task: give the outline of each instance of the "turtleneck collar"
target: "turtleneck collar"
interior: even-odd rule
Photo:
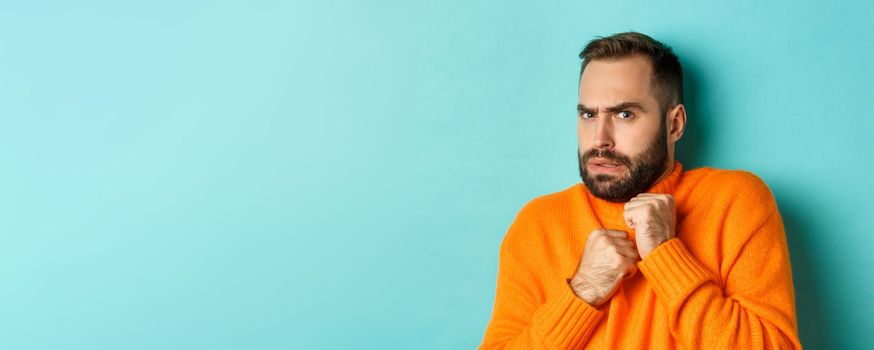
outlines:
[[[601,221],[601,226],[608,229],[627,230],[624,220],[624,207],[625,203],[617,203],[608,201],[597,197],[592,194],[584,184],[580,183],[585,195],[586,199],[595,213],[597,218]],[[674,194],[683,168],[679,161],[675,160],[671,171],[669,175],[659,180],[646,191],[648,193],[661,193]]]

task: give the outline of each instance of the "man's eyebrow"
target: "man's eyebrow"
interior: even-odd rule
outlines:
[[[605,107],[603,109],[608,112],[615,112],[632,109],[636,109],[645,112],[646,110],[641,103],[631,101],[627,102],[623,102],[613,106]],[[578,104],[578,112],[587,112],[594,113],[595,111],[593,108],[587,107],[581,104]]]

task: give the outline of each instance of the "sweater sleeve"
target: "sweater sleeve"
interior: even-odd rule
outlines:
[[[529,225],[524,216],[520,214],[509,229],[501,245],[499,256],[497,283],[494,306],[480,349],[566,349],[581,348],[585,343],[603,317],[603,313],[577,297],[572,290],[566,278],[548,282],[543,276],[539,276],[534,269],[537,253],[523,243],[523,237],[536,231],[535,225]],[[547,293],[548,289],[554,293]]]
[[[782,220],[775,204],[767,206],[762,215],[747,217],[752,224],[744,226],[748,232],[742,236],[736,252],[732,252],[722,281],[712,272],[702,265],[679,238],[674,238],[662,244],[639,263],[640,270],[653,288],[658,300],[669,309],[670,332],[682,348],[751,349],[801,349],[797,333],[794,295],[788,249]]]

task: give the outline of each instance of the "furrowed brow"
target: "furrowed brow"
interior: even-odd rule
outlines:
[[[646,110],[641,103],[635,102],[623,102],[616,105],[603,108],[605,112],[614,113],[619,111],[630,110],[638,110],[642,112],[646,112]],[[587,107],[581,104],[578,104],[578,113],[586,112],[595,114],[597,110],[593,108]]]
[[[595,110],[592,109],[582,105],[583,104],[578,104],[577,110],[578,108],[578,113],[588,112],[589,113],[595,113]]]
[[[647,110],[640,103],[636,102],[623,102],[616,105],[604,108],[607,112],[615,112],[634,109],[644,112]]]

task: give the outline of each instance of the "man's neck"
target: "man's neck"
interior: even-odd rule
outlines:
[[[666,178],[670,176],[674,169],[675,163],[673,159],[670,159],[667,164],[666,169],[662,174],[653,184],[657,184],[659,183]]]

